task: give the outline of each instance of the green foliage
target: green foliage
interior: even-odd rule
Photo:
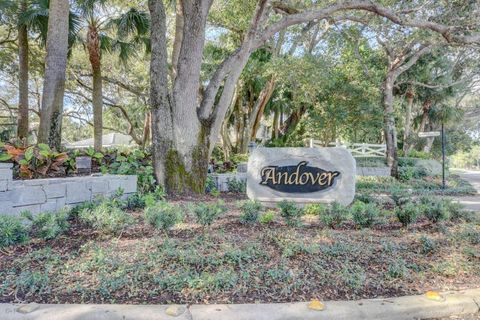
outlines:
[[[309,203],[311,204],[306,204],[303,209],[305,215],[317,215],[319,216],[323,214],[327,209],[327,205],[320,203]]]
[[[107,172],[111,174],[122,174],[126,175],[133,174],[137,175],[138,181],[138,192],[143,194],[155,191],[156,183],[154,178],[151,154],[146,151],[138,149],[132,149],[134,150],[121,152],[113,150],[105,155],[102,167],[102,171],[106,173]]]
[[[422,235],[420,239],[421,251],[422,254],[428,254],[432,253],[437,249],[437,245],[435,241],[428,237],[424,235]]]
[[[112,234],[117,234],[133,222],[133,218],[131,216],[109,200],[104,200],[96,206],[92,208],[85,208],[79,212],[79,220],[84,223],[103,233]]]
[[[403,226],[406,226],[416,221],[420,211],[418,205],[412,202],[409,202],[404,205],[400,207],[395,208],[395,212],[397,219],[401,222]]]
[[[349,215],[349,211],[347,207],[337,202],[332,202],[325,211],[320,217],[320,221],[326,226],[330,228],[335,228],[341,225],[344,221],[348,219]]]
[[[462,230],[461,230],[459,234],[460,238],[468,242],[473,245],[479,245],[480,243],[480,226],[476,225],[468,225]]]
[[[49,284],[50,280],[47,269],[43,272],[35,270],[23,270],[16,279],[15,283],[18,291],[26,295],[37,293],[37,292],[41,294],[47,291]]]
[[[396,279],[405,277],[407,275],[408,269],[407,269],[405,261],[402,259],[396,259],[389,263],[387,273],[387,277],[392,279]]]
[[[265,212],[260,216],[259,220],[261,224],[268,224],[272,223],[275,217],[276,213],[276,212],[272,210],[269,210]]]
[[[300,226],[301,224],[301,219],[300,219],[303,214],[303,210],[299,207],[293,202],[285,200],[282,201],[278,203],[278,207],[280,210],[280,214],[283,218],[288,226]]]
[[[413,149],[409,151],[407,157],[413,158],[426,159],[432,159],[432,155],[426,152],[422,151],[418,151]]]
[[[241,203],[240,208],[242,212],[240,216],[240,221],[245,224],[250,223],[250,224],[255,223],[259,220],[259,215],[262,209],[262,205],[257,201],[253,200],[248,200]]]
[[[37,237],[42,238],[46,240],[53,239],[57,237],[67,231],[70,225],[68,221],[70,212],[68,209],[63,209],[57,212],[46,212],[40,213],[34,216],[28,211],[22,212],[22,216],[28,219],[31,223],[31,229],[33,234]]]
[[[165,200],[165,191],[160,186],[156,186],[153,190],[154,191],[146,193],[142,196],[142,200],[145,204],[144,207],[147,206],[145,207],[153,206],[156,202]]]
[[[447,220],[449,217],[449,207],[447,203],[443,201],[438,201],[432,203],[428,205],[423,208],[423,214],[424,214],[426,218],[435,223],[440,221]]]
[[[40,144],[27,147],[17,147],[10,144],[7,144],[3,146],[10,158],[19,168],[19,173],[20,177],[29,179],[34,178],[40,178],[50,176],[65,175],[65,169],[64,164],[68,159],[68,155],[65,153],[61,153],[51,150],[48,145],[40,143]]]
[[[205,192],[207,193],[211,193],[217,191],[215,180],[210,176],[207,176],[207,178],[205,184]]]
[[[228,190],[229,192],[238,193],[245,193],[246,191],[246,181],[234,178],[232,179],[227,179],[227,184]]]
[[[172,228],[175,224],[179,223],[183,220],[184,216],[182,208],[178,205],[167,203],[169,202],[161,201],[155,204],[155,205],[147,207],[144,212],[144,217],[146,222],[150,225],[157,229],[164,230],[168,230]]]
[[[226,212],[226,208],[222,200],[214,203],[201,203],[197,205],[192,209],[195,214],[197,222],[203,226],[209,226],[221,215]]]
[[[12,245],[25,243],[28,239],[28,228],[22,223],[22,219],[17,217],[4,215],[0,215],[0,248],[6,247]]]
[[[141,209],[145,207],[146,206],[146,202],[145,199],[146,195],[144,196],[140,195],[138,192],[128,196],[125,202],[125,208],[131,210],[137,209]]]
[[[391,198],[394,202],[396,207],[400,207],[407,203],[408,202],[410,197],[409,196],[408,192],[406,190],[398,188],[399,187],[394,186],[394,187],[390,189],[390,196]]]
[[[376,221],[380,213],[378,207],[374,204],[370,203],[366,204],[360,201],[356,201],[350,209],[351,214],[353,220],[357,227],[371,227]]]

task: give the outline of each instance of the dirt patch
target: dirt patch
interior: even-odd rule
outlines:
[[[230,195],[222,198],[229,210],[209,228],[203,228],[195,223],[194,217],[187,213],[187,220],[167,233],[155,230],[143,223],[142,212],[131,212],[136,222],[117,236],[105,236],[73,221],[68,233],[52,241],[34,239],[27,245],[7,248],[0,252],[0,302],[87,303],[245,303],[302,301],[317,298],[324,300],[387,297],[422,293],[428,290],[454,290],[476,287],[480,281],[480,245],[478,241],[480,230],[477,224],[454,223],[432,224],[423,219],[405,230],[392,216],[381,224],[369,229],[356,230],[352,223],[346,223],[335,230],[324,228],[316,216],[306,216],[302,227],[287,227],[278,214],[271,224],[243,225],[239,221],[240,212],[235,203],[244,196]],[[218,201],[214,197],[206,196],[201,198],[183,197],[169,199],[187,208],[198,201]]]

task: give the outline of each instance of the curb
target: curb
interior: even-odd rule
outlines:
[[[12,304],[0,304],[0,319],[10,320],[104,320],[223,320],[312,320],[333,319],[337,320],[350,319],[428,319],[463,314],[471,314],[480,312],[480,289],[451,292],[444,292],[442,301],[428,300],[425,295],[410,296],[382,299],[366,299],[354,301],[326,301],[324,311],[309,310],[307,302],[268,304],[199,305],[193,305],[189,307],[174,305],[99,305],[77,304],[37,304],[33,303],[24,305]]]

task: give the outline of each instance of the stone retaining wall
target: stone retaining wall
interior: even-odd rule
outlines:
[[[65,206],[73,206],[88,201],[92,200],[99,196],[109,196],[114,194],[120,187],[126,196],[137,192],[137,176],[133,175],[98,175],[75,177],[43,179],[21,180],[13,180],[12,168],[12,164],[8,163],[0,163],[0,214],[5,214],[16,215],[23,211],[27,210],[34,214],[42,212],[59,210]]]
[[[230,173],[215,173],[209,174],[209,177],[211,177],[215,183],[217,190],[221,192],[228,192],[229,190],[228,185],[228,181],[230,180],[234,180],[241,181],[245,183],[247,178],[246,179],[247,174],[244,172],[234,172]]]
[[[357,176],[383,176],[387,177],[390,176],[391,169],[388,167],[357,167],[356,172]]]

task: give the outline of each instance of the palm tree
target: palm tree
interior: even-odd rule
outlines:
[[[108,13],[107,0],[76,0],[76,10],[83,21],[83,26],[86,32],[85,46],[87,50],[92,70],[92,98],[94,125],[94,149],[99,152],[102,147],[103,115],[103,103],[102,74],[101,61],[102,51],[118,51],[121,60],[126,61],[133,51],[136,44],[145,43],[149,30],[149,20],[147,14],[133,8],[116,18],[112,18]],[[117,30],[116,39],[109,37],[108,32],[113,29]],[[131,41],[122,41],[126,39]]]
[[[31,31],[39,35],[38,38],[45,47],[47,43],[49,12],[50,0],[31,0],[33,1],[22,0],[19,5],[18,10],[18,37],[19,59],[19,103],[17,136],[26,142],[28,135],[29,120],[28,103],[28,91],[29,53],[28,32]],[[68,16],[68,53],[75,41],[79,26],[77,17],[73,13],[69,11]],[[55,130],[61,133],[61,121],[57,121],[57,126],[51,126],[51,119],[41,119],[43,131]],[[42,132],[42,139],[47,139],[50,133]],[[42,105],[42,113],[45,115],[52,112],[45,110]],[[60,139],[55,143],[59,147]],[[59,105],[56,108],[60,110]]]
[[[69,14],[69,0],[51,0],[49,4],[49,13],[47,35],[44,82],[42,98],[42,103],[40,115],[40,123],[38,135],[38,143],[45,143],[58,150],[61,146],[61,128],[66,69],[68,52]]]

